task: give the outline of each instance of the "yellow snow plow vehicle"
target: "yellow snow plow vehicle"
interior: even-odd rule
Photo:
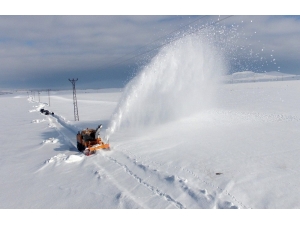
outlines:
[[[84,153],[85,155],[89,155],[93,154],[98,150],[106,149],[109,150],[110,148],[109,143],[104,143],[101,138],[100,135],[100,131],[102,127],[102,125],[99,125],[97,129],[90,129],[88,128],[78,132],[76,136],[77,140],[77,148],[79,151]]]

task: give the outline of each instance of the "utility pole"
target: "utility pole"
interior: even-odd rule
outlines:
[[[48,89],[48,101],[50,107],[50,89]]]
[[[71,80],[71,79],[68,80],[72,83],[73,87],[73,96],[74,112],[74,119],[75,121],[79,121],[78,109],[77,102],[76,92],[75,83],[78,79],[78,77],[76,80],[74,79]]]
[[[40,101],[40,91],[38,91],[39,103]]]

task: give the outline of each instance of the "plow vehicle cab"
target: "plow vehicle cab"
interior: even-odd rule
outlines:
[[[99,125],[97,129],[90,129],[88,128],[81,131],[82,132],[78,131],[77,136],[77,149],[81,152],[82,152],[86,155],[90,155],[95,153],[98,150],[106,149],[110,149],[109,143],[104,143],[101,138],[100,135],[100,131],[102,127],[102,123],[101,125]]]

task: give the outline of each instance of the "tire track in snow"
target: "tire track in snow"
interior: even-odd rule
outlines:
[[[214,189],[213,193],[210,193],[205,189],[196,188],[189,185],[187,185],[187,179],[181,176],[181,177],[173,174],[163,173],[154,167],[150,169],[150,163],[155,164],[161,167],[161,164],[150,160],[148,165],[142,162],[140,162],[136,159],[132,158],[123,152],[119,152],[133,164],[145,172],[154,174],[160,181],[166,181],[173,186],[177,186],[177,191],[180,190],[184,193],[189,197],[201,208],[209,208],[232,209],[237,209],[241,207],[247,208],[232,195],[227,191],[204,180],[195,174],[195,177],[202,182],[210,186]],[[221,201],[217,196],[224,193],[230,197],[232,201],[238,203],[239,207],[231,202],[227,201]],[[123,166],[126,171],[130,173],[128,166]],[[192,172],[186,169],[181,168],[182,171],[187,171]],[[137,175],[132,174],[136,179],[139,178]],[[136,157],[141,160],[141,157]],[[123,164],[119,163],[120,167]],[[182,202],[179,204],[184,205]],[[110,158],[114,161],[115,159]]]
[[[162,197],[166,200],[174,204],[177,208],[181,209],[185,209],[184,205],[174,199],[169,195],[165,193],[157,188],[149,184],[135,174],[125,165],[123,165],[115,159],[113,159],[115,158],[104,156],[119,166],[123,167],[123,168],[127,174],[128,174],[132,177],[138,182],[146,187],[155,194]],[[76,128],[71,125],[67,124],[59,115],[53,115],[54,118],[48,117],[50,127],[54,127],[63,138],[63,139],[71,145],[75,147],[76,147],[75,143],[71,140],[74,140],[69,138],[75,136],[76,132],[75,131]]]
[[[77,148],[77,143],[74,142],[75,136],[78,130],[78,128],[77,127],[67,123],[63,117],[55,114],[56,115],[45,115],[48,119],[49,123],[49,127],[55,128],[59,134],[63,137],[66,142],[70,144],[71,147],[73,147]],[[35,106],[36,109],[28,111],[31,112],[40,112],[40,108],[41,109],[48,105],[47,103],[39,102],[36,101],[30,98],[26,99],[31,103],[35,103],[39,105]],[[37,119],[32,121],[32,123],[40,123],[46,121],[45,119]]]
[[[122,164],[115,159],[111,157],[103,156],[110,160],[124,169],[127,174],[134,178],[137,182],[141,184],[147,188],[153,193],[164,198],[166,200],[174,204],[177,208],[182,209],[187,208],[183,204],[177,201],[168,194],[162,191],[158,188],[149,184],[150,183],[144,182],[142,178],[135,174],[125,165]],[[76,148],[76,146],[70,138],[70,135],[66,135],[64,131],[57,127],[57,124],[63,128],[67,131],[74,136],[75,134],[74,130],[67,126],[65,122],[61,122],[61,119],[56,115],[55,123],[52,118],[48,117],[51,126],[55,128],[66,142],[72,146]],[[183,183],[183,179],[179,179],[179,181],[182,185],[179,187],[185,192],[192,198],[196,200],[201,198],[197,192],[190,187]],[[191,171],[182,167],[182,170],[187,172],[193,175],[202,182],[215,188],[215,186],[203,180]],[[137,164],[137,161],[128,156],[126,157],[141,169],[146,170],[149,167],[142,164]],[[234,201],[239,203],[243,207],[247,208],[232,195],[225,190],[226,194],[231,197]],[[215,196],[208,194],[206,197],[207,201],[215,200]],[[200,190],[200,192],[205,193],[207,190]],[[227,205],[232,206],[230,202],[227,202]],[[221,188],[217,187],[218,190],[224,191]],[[156,162],[152,162],[158,165],[161,165]],[[157,173],[158,173],[158,170],[152,170]],[[224,205],[222,202],[217,205]]]
[[[49,126],[55,128],[55,129],[69,146],[77,149],[77,144],[75,140],[75,137],[76,133],[73,129],[61,122],[61,119],[56,115],[54,115],[53,118],[48,116]],[[56,121],[53,121],[54,120]]]
[[[126,173],[132,177],[139,183],[147,188],[153,193],[161,197],[170,202],[180,209],[184,209],[186,208],[181,202],[177,201],[168,194],[162,191],[158,187],[153,186],[146,182],[132,171],[125,165],[121,164],[120,162],[113,158],[108,156],[104,156],[116,164],[124,169]],[[63,138],[64,140],[70,144],[70,146],[77,148],[75,143],[73,141],[73,137],[77,133],[75,132],[76,128],[72,125],[68,124],[58,115],[54,115],[52,118],[48,116],[49,124],[52,128],[53,126]],[[181,168],[182,170],[187,172],[191,174],[196,178],[206,184],[225,192],[229,196],[236,202],[237,202],[243,207],[247,208],[232,195],[228,192],[219,187],[216,187],[208,182],[202,179],[191,171],[185,168]],[[183,179],[179,178],[179,183],[181,183],[180,188],[188,194],[188,195],[196,200],[201,198],[198,193],[184,183]],[[137,164],[137,161],[133,159],[129,156],[125,154],[130,161],[136,165],[140,167],[140,169],[147,170],[146,168],[149,167],[142,164]],[[232,203],[228,202],[222,202],[217,204],[220,206],[231,206],[232,208]],[[206,196],[210,201],[209,197],[213,200],[216,198],[211,195]],[[200,193],[204,194],[208,191],[204,190],[200,190]],[[153,161],[153,164],[161,165],[158,163]],[[161,176],[157,170],[152,170],[157,173]],[[42,105],[40,103],[40,108]],[[56,121],[54,123],[53,119]],[[142,157],[137,157],[140,158]]]
[[[185,171],[190,174],[197,179],[202,182],[209,186],[213,187],[214,188],[222,193],[224,192],[227,195],[235,202],[237,203],[244,208],[248,208],[250,207],[246,207],[241,201],[237,200],[235,196],[228,192],[227,190],[213,184],[199,177],[196,173],[191,170],[184,168],[180,167],[178,167],[182,169],[182,171]],[[218,205],[223,205],[222,203],[218,203]],[[226,201],[225,202],[226,204]]]
[[[99,166],[99,164],[98,162],[94,162],[95,167],[96,171],[94,173],[96,176],[98,180],[104,180],[104,182],[108,182],[106,181],[108,180],[112,183],[114,187],[116,187],[119,191],[115,196],[115,200],[118,201],[118,206],[119,204],[120,208],[133,208],[127,206],[130,205],[130,202],[134,202],[138,207],[139,208],[145,208],[147,207],[142,204],[144,203],[137,202],[135,196],[129,191],[120,184],[106,169],[106,168]]]
[[[245,208],[250,208],[246,206],[233,195],[225,189],[211,183],[203,179],[194,172],[193,171],[186,168],[175,166],[172,168],[177,169],[177,168],[185,172],[186,172],[201,182],[213,188],[213,189],[218,191],[218,195],[223,193],[230,197],[232,201],[237,203],[240,207]],[[198,194],[196,193],[199,191],[192,190],[194,189],[185,184],[184,180],[188,180],[185,178],[179,178],[179,177],[180,176],[172,175],[168,175],[174,177],[178,177],[178,182],[181,183],[181,187],[189,196],[195,200],[199,199],[202,197]],[[129,153],[129,155],[128,155],[123,152],[119,152],[125,155],[124,156],[128,158],[128,160],[145,170],[145,169],[151,167],[148,165],[146,165],[142,163],[138,163],[138,162],[137,158],[140,160],[144,160],[140,157],[133,158],[130,157],[130,152],[126,150],[123,150],[128,153]],[[239,208],[230,202],[226,201],[222,202],[216,202],[214,206],[218,206],[218,208]],[[200,188],[200,193],[204,194],[207,198],[207,201],[216,200],[216,194],[209,194],[206,189],[202,190]],[[152,169],[152,171],[156,173],[161,176],[162,176],[158,169]],[[150,161],[150,163],[155,164],[159,166],[163,165],[159,163],[154,161]]]
[[[127,166],[122,164],[115,159],[111,157],[107,156],[104,156],[107,158],[118,165],[124,169],[126,173],[133,177],[138,182],[147,188],[155,194],[162,197],[166,200],[174,204],[177,208],[181,209],[185,209],[186,207],[181,203],[172,198],[171,196],[155,187],[146,182],[141,178],[132,172]]]

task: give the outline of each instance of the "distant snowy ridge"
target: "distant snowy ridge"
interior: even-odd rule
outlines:
[[[0,95],[10,94],[14,94],[13,93],[4,91],[0,91]]]
[[[241,72],[237,72],[230,75],[226,75],[223,80],[227,83],[233,83],[252,82],[258,82],[275,81],[294,80],[298,80],[300,79],[300,75],[290,74],[283,73],[275,71],[262,73],[257,73],[250,71],[245,71]]]

